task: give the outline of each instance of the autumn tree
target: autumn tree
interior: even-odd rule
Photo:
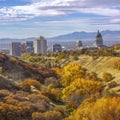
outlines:
[[[103,98],[99,99],[96,101],[95,101],[91,99],[87,100],[81,104],[79,108],[75,111],[67,118],[64,120],[74,120],[72,119],[77,120],[119,120],[120,114],[120,99],[119,97],[115,97],[113,98]]]
[[[92,95],[90,94],[95,94],[95,93],[100,91],[102,88],[102,83],[97,81],[90,80],[80,79],[81,78],[77,79],[70,84],[71,85],[63,89],[63,99],[66,99],[71,97],[71,95],[74,95],[72,94],[77,93],[77,97],[76,95],[77,98],[79,94],[81,97],[81,99],[85,97],[86,98],[85,96],[87,95],[88,96]],[[79,97],[78,99],[80,99]]]
[[[27,117],[27,115],[30,115],[30,107],[26,105],[27,106],[21,106],[13,105],[1,102],[0,103],[0,119],[3,120],[20,120]]]
[[[120,98],[103,98],[99,100],[95,103],[90,112],[90,118],[93,120],[97,120],[95,119],[102,120],[108,120],[106,119],[113,120],[119,120],[120,114],[120,103],[119,105],[120,101]]]
[[[62,85],[65,87],[71,85],[69,84],[75,80],[75,79],[80,78],[84,78],[85,76],[85,72],[79,64],[75,63],[71,63],[67,65],[63,68],[64,73],[63,71],[62,80]]]

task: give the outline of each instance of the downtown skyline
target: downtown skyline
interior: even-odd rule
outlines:
[[[47,37],[57,36],[58,35],[70,33],[76,31],[86,31],[91,32],[99,30],[120,30],[120,1],[112,0],[113,1],[105,0],[97,0],[99,1],[93,0],[43,0],[0,0],[0,38],[7,38],[5,37],[14,38],[20,38],[35,37],[41,35]]]

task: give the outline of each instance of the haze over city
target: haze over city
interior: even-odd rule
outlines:
[[[0,0],[0,38],[19,38],[36,37],[40,35],[47,37],[51,37],[59,35],[64,34],[70,33],[76,31],[81,31],[94,32],[98,30],[98,29],[103,30],[120,30],[120,1],[118,0],[111,0],[113,1],[105,0],[98,0],[100,1],[92,0],[40,0]]]

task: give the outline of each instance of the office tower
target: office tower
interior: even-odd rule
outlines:
[[[47,40],[43,39],[45,38],[41,36],[37,38],[34,40],[34,53],[38,54],[42,53],[40,54],[47,52]]]
[[[26,52],[33,52],[34,50],[33,45],[33,41],[26,41]]]
[[[10,45],[10,55],[17,56],[21,56],[21,43],[19,42],[12,42]]]
[[[78,40],[76,43],[76,49],[78,49],[83,46],[82,43],[82,41]]]
[[[58,52],[62,51],[62,48],[60,44],[54,44],[53,47],[53,52]]]
[[[102,47],[103,45],[103,40],[102,36],[99,31],[98,29],[98,31],[94,41],[94,46],[98,47]]]
[[[21,43],[20,47],[21,45],[21,54],[26,53],[26,44],[25,43]]]

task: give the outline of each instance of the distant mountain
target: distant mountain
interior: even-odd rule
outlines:
[[[67,34],[56,36],[48,38],[45,38],[49,41],[50,39],[50,41],[54,41],[58,40],[56,41],[62,41],[63,43],[65,39],[65,41],[69,41],[84,40],[93,40],[95,38],[96,32],[88,32],[83,31],[79,32],[75,32]],[[109,40],[114,39],[114,40],[116,39],[120,40],[120,31],[116,31],[104,30],[106,31],[101,31],[101,33],[103,37],[104,40],[104,38],[107,39],[111,39]],[[13,41],[23,42],[28,41],[32,41],[36,38],[35,37],[31,37],[31,38],[20,39],[14,38],[6,38],[0,39],[0,43],[3,42],[3,43],[6,42],[6,43],[9,42],[9,43]]]
[[[80,32],[75,32],[67,34],[56,36],[48,38],[47,38],[44,36],[47,40],[48,42],[48,46],[50,46],[50,47],[55,43],[59,43],[65,45],[65,41],[66,43],[67,44],[68,44],[68,40],[70,42],[76,42],[76,40],[80,40],[82,41],[84,45],[92,45],[93,43],[93,41],[96,35],[97,31],[95,32],[86,32],[82,31]],[[110,45],[120,43],[120,31],[116,31],[106,30],[104,31],[100,31],[103,37],[104,43],[106,45]],[[37,37],[30,37],[32,38],[21,39],[11,38],[13,39],[9,38],[0,39],[0,48],[7,48],[9,47],[9,43],[12,42],[16,41],[21,42],[32,41]],[[73,46],[73,43],[70,44]],[[69,46],[70,46],[70,45],[66,45]]]
[[[68,34],[57,36],[49,38],[48,39],[48,40],[57,41],[55,40],[61,41],[65,41],[63,40],[67,41],[65,40],[69,41],[84,40],[93,40],[95,38],[96,32],[87,32],[81,31],[83,32],[75,32]],[[108,40],[113,40],[111,39],[116,40],[120,40],[120,31],[116,31],[104,30],[106,31],[101,31],[101,33],[103,37],[104,40],[104,38]]]
[[[61,41],[65,40],[69,40],[67,41],[71,40],[69,41],[73,40],[82,39],[87,39],[91,38],[95,36],[95,32],[75,32],[71,33],[63,35],[57,36],[50,38],[47,39],[50,40],[63,40]]]

